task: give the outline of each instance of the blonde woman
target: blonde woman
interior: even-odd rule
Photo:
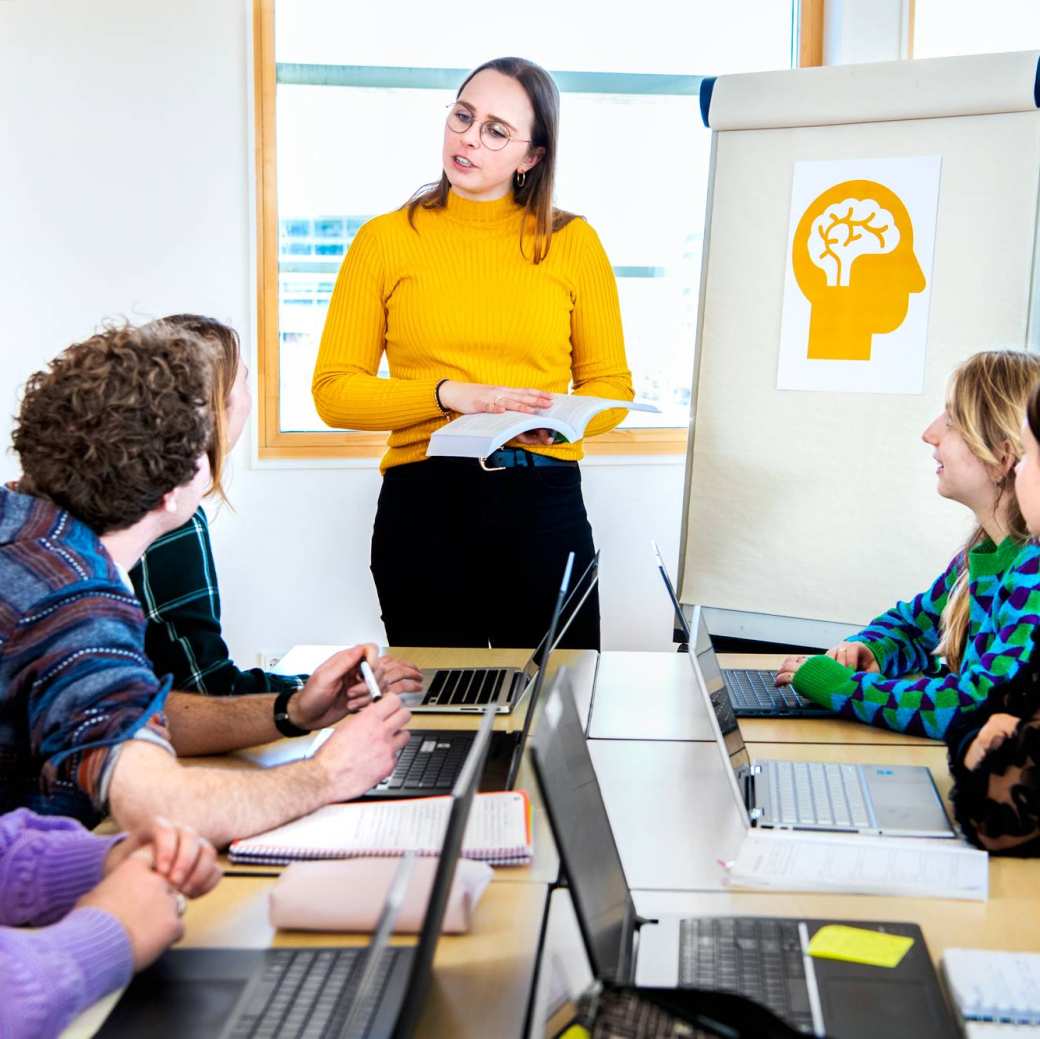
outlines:
[[[1040,358],[1020,351],[988,351],[971,356],[952,375],[945,411],[927,427],[921,438],[932,447],[937,466],[937,493],[970,508],[976,521],[972,536],[930,588],[875,618],[866,628],[821,656],[787,658],[776,683],[791,682],[800,694],[846,717],[884,728],[940,739],[957,715],[979,708],[996,686],[1013,678],[1033,652],[1032,628],[1040,621],[1040,547],[1033,543],[1014,494],[1014,468],[1022,455],[1021,428],[1029,393],[1040,381]]]

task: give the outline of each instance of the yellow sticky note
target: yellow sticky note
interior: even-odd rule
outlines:
[[[809,954],[815,957],[832,959],[890,968],[896,967],[913,944],[913,938],[866,929],[841,925],[825,925],[818,930],[812,938],[808,947]]]

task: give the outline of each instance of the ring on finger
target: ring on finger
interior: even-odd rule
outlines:
[[[184,894],[177,892],[175,896],[175,906],[178,917],[183,917],[187,908],[187,899]]]

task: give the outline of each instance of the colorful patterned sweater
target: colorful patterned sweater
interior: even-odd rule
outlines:
[[[175,689],[215,695],[241,695],[301,688],[304,676],[281,676],[255,668],[242,671],[233,662],[221,631],[221,600],[205,511],[200,507],[187,523],[155,540],[129,574],[148,620],[144,646],[157,674],[171,674]]]
[[[74,908],[75,902],[102,880],[106,854],[122,836],[94,837],[72,820],[36,816],[23,809],[0,817],[0,1035],[7,1039],[32,1039],[58,1035],[74,1015],[90,1006],[103,995],[127,983],[132,973],[132,952],[128,935],[118,920],[107,912],[91,907]]]
[[[848,640],[867,644],[879,664],[880,673],[854,672],[826,656],[812,656],[795,674],[793,684],[800,694],[849,718],[880,727],[941,740],[951,722],[959,713],[978,709],[994,686],[1010,679],[1028,659],[1033,650],[1032,629],[1040,620],[1040,547],[1032,542],[1022,545],[1008,537],[998,547],[988,538],[968,553],[970,610],[968,633],[959,672],[952,672],[933,656],[940,637],[940,614],[963,566],[963,553],[958,555],[927,591],[877,617],[863,630]]]
[[[71,816],[94,826],[105,813],[105,783],[119,746],[129,738],[148,738],[168,748],[163,710],[169,683],[159,683],[144,650],[144,619],[139,604],[94,531],[48,501],[0,488],[0,813],[24,806],[44,814]]]

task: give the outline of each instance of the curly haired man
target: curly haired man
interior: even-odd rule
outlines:
[[[190,825],[217,845],[267,829],[328,803],[357,797],[392,771],[409,716],[396,696],[388,695],[362,710],[310,759],[262,771],[182,767],[176,756],[220,753],[278,738],[272,694],[214,699],[174,691],[156,677],[144,650],[145,620],[126,573],[152,541],[190,518],[211,482],[207,454],[213,427],[210,405],[214,358],[203,343],[186,330],[158,322],[142,328],[114,327],[72,346],[28,382],[13,436],[23,473],[15,488],[0,488],[0,812],[26,807],[40,813],[72,816],[91,825],[108,811],[128,830],[142,827],[158,814]],[[369,700],[357,667],[376,647],[358,646],[331,656],[289,702],[289,721],[300,730],[330,725]]]

